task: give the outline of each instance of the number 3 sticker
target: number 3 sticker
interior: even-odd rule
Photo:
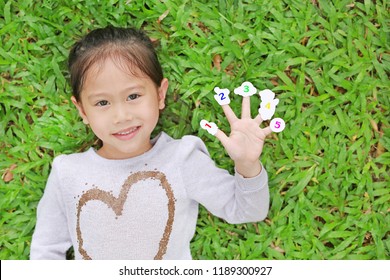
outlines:
[[[279,118],[277,118],[273,119],[270,123],[270,127],[273,132],[278,132],[276,133],[283,131],[285,127],[285,121],[283,119]]]

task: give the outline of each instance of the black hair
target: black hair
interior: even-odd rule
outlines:
[[[111,58],[119,66],[134,75],[137,68],[151,79],[157,87],[160,87],[163,76],[162,68],[158,59],[156,52],[150,39],[143,31],[132,28],[121,28],[110,26],[103,28],[95,29],[73,45],[69,55],[68,65],[70,74],[70,81],[73,93],[77,101],[81,101],[80,95],[88,72],[93,65],[104,62],[107,58]]]

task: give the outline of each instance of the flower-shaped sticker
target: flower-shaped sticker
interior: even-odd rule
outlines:
[[[241,86],[235,89],[234,92],[235,94],[240,95],[244,97],[250,96],[255,94],[257,91],[257,90],[253,85],[251,82],[245,81],[247,82],[243,82]]]
[[[200,123],[201,128],[202,128],[208,131],[211,135],[215,135],[217,133],[218,129],[217,125],[215,123],[206,121],[207,120],[202,120]]]
[[[215,86],[214,91],[216,93],[214,96],[215,99],[221,106],[224,105],[230,104],[230,100],[229,95],[230,92],[229,89],[222,89],[218,87],[216,87]]]
[[[275,112],[276,107],[279,103],[279,99],[274,99],[275,95],[275,93],[268,89],[262,91],[260,91],[259,94],[261,98],[261,102],[259,110],[260,117],[264,120],[270,120],[274,114]]]

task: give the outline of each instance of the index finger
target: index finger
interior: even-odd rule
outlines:
[[[238,119],[234,112],[229,105],[223,105],[222,108],[227,119],[230,125],[231,125],[238,120]]]

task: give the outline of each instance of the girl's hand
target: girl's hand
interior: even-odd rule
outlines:
[[[253,119],[251,118],[250,107],[250,96],[246,97],[243,97],[241,119],[237,118],[237,117],[229,105],[221,105],[230,124],[231,132],[229,137],[219,129],[215,135],[219,139],[231,158],[235,163],[236,171],[243,176],[248,178],[256,176],[261,172],[261,165],[259,161],[259,158],[262,152],[265,139],[272,131],[269,126],[265,128],[260,128],[260,125],[263,121],[260,115]]]

